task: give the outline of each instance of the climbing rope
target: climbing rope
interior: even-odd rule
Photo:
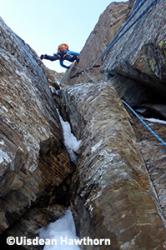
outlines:
[[[131,15],[126,22],[119,31],[117,35],[116,35],[112,41],[107,47],[104,51],[102,55],[101,56],[103,60],[104,58],[106,53],[108,53],[113,46],[125,35],[123,34],[126,34],[129,29],[139,21],[137,20],[140,20],[152,7],[152,6],[156,5],[159,0],[153,0],[149,6],[137,17],[133,23],[132,22],[126,30],[125,28],[132,19],[136,14],[139,10],[148,0],[145,1],[141,1],[138,5],[138,0],[136,3],[137,6],[133,11]],[[124,31],[122,34],[121,32],[124,30]]]
[[[114,38],[115,41],[117,39],[119,35],[122,31],[136,14],[139,10],[145,3],[145,2],[149,0],[137,0],[135,4],[131,14],[126,22],[120,29],[118,32],[118,33]],[[93,65],[88,67],[87,69],[86,67],[86,71],[89,70],[90,70],[96,66],[101,66],[99,65],[95,65],[98,61],[99,60],[103,58],[105,53],[106,53],[107,48],[105,49],[103,49],[105,50],[100,53],[102,54],[99,54],[99,55],[95,60],[93,63]],[[81,70],[80,73],[82,73]]]
[[[129,17],[125,23],[120,29],[117,34],[113,39],[111,42],[97,58],[93,63],[91,67],[90,65],[87,69],[86,67],[86,73],[94,67],[95,67],[96,62],[100,59],[102,59],[103,60],[105,56],[110,50],[121,38],[127,31],[143,17],[152,7],[152,6],[156,5],[159,0],[151,0],[152,1],[150,5],[143,11],[127,29],[125,29],[128,24],[135,16],[145,3],[149,1],[149,0],[138,0],[136,1],[130,16]],[[80,72],[76,72],[78,73],[73,77],[75,77],[81,74],[81,73],[85,73],[85,70],[81,70]],[[124,33],[123,31],[124,29]]]
[[[83,73],[87,75],[88,75],[88,71],[94,68],[95,67],[95,63],[100,59],[104,59],[106,53],[108,53],[112,47],[116,44],[127,31],[139,20],[152,8],[152,6],[156,5],[159,0],[150,0],[152,1],[150,5],[143,11],[127,29],[121,34],[121,32],[125,29],[128,24],[133,18],[141,8],[148,0],[138,0],[136,1],[130,16],[129,17],[126,22],[120,29],[118,33],[114,38],[112,41],[106,48],[97,58],[93,64],[94,65],[90,66],[84,70],[80,70],[82,71],[76,73],[75,75],[70,78],[72,78],[76,77]],[[91,78],[91,81],[94,82],[94,78],[93,80],[90,76],[89,78]]]
[[[132,15],[135,10],[136,12],[136,8],[145,3],[147,1],[145,0],[136,0],[132,10]]]
[[[136,14],[139,10],[148,0],[137,0],[131,13],[131,14],[123,26],[119,29],[118,33],[114,38],[113,40],[116,40],[117,39],[119,35],[122,31],[132,19]],[[103,58],[106,52],[107,48],[101,53],[102,54],[98,56],[97,59],[96,58],[92,66],[87,69],[89,69],[93,68],[96,63],[98,60]],[[110,46],[113,41],[112,42],[107,46]]]
[[[144,121],[143,117],[142,117],[139,115],[138,114],[126,101],[122,100],[122,101],[127,108],[135,115],[144,126],[157,140],[161,143],[161,145],[166,147],[166,143],[153,129]]]

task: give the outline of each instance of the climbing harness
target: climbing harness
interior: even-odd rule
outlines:
[[[144,126],[157,140],[161,143],[161,145],[166,147],[166,141],[163,140],[150,126],[144,121],[143,117],[138,114],[126,101],[122,100],[123,104],[135,115]]]

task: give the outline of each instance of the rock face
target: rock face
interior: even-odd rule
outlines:
[[[119,28],[122,24],[126,18],[128,13],[129,13],[128,2],[116,3],[117,2],[110,4],[106,9],[101,15],[98,22],[88,38],[81,52],[80,60],[79,64],[73,67],[68,73],[63,80],[63,84],[69,84],[82,82],[83,80],[88,81],[90,80],[87,77],[86,73],[82,72],[85,70],[90,69],[90,73],[94,75],[95,79],[100,78],[99,69],[100,65],[102,64],[101,59],[101,55],[106,46],[114,36]]]
[[[7,27],[1,18],[0,21],[0,85],[1,117],[0,130],[1,132],[0,145],[0,233],[12,224],[42,193],[45,190],[52,186],[58,186],[66,177],[71,171],[69,159],[63,144],[63,137],[56,109],[48,85],[47,78],[45,72],[45,68],[36,54],[30,47]]]
[[[112,245],[99,247],[95,249],[164,249],[166,236],[165,224],[166,226],[165,201],[166,190],[165,177],[166,158],[164,147],[146,131],[132,115],[128,116],[124,110],[120,101],[116,95],[124,99],[133,107],[144,109],[144,114],[149,117],[155,115],[159,118],[165,117],[165,50],[165,26],[166,22],[165,15],[166,8],[164,0],[158,1],[156,5],[153,0],[143,1],[130,1],[129,6],[121,4],[112,6],[118,9],[119,16],[122,20],[113,20],[121,25],[124,20],[128,20],[118,36],[122,36],[105,55],[102,62],[98,59],[105,44],[105,35],[111,31],[109,25],[103,26],[102,20],[107,20],[107,25],[112,16],[107,10],[111,8],[111,12],[115,12],[110,5],[106,10],[88,39],[81,53],[79,64],[73,67],[68,71],[63,79],[63,86],[77,84],[71,87],[65,87],[64,94],[65,106],[69,115],[73,130],[82,141],[77,171],[73,179],[73,209],[81,237],[86,236],[111,239]],[[148,123],[165,140],[165,125]],[[83,249],[94,249],[85,245]],[[108,44],[113,37],[109,37]],[[150,8],[145,14],[146,8]],[[92,50],[95,46],[94,55]],[[130,15],[127,9],[131,10]],[[126,30],[125,35],[122,30]]]
[[[55,89],[59,89],[59,85],[60,81],[63,76],[63,73],[58,73],[53,70],[49,69],[50,68],[45,68],[45,72],[47,77],[49,86],[51,86],[55,88]]]
[[[101,15],[94,29],[89,36],[83,49],[81,52],[81,58],[79,64],[79,68],[80,66],[81,70],[97,65],[101,65],[101,54],[103,50],[107,45],[107,44],[115,35],[119,28],[122,24],[127,16],[129,10],[128,7],[128,2],[123,3],[119,3],[113,2],[115,3],[110,4],[106,9]]]
[[[157,1],[151,0],[132,0],[127,3],[112,3],[101,16],[94,30],[90,35],[81,53],[80,62],[68,70],[62,80],[63,89],[55,97],[56,107],[47,84],[60,88],[53,83],[59,76],[46,69],[35,53],[0,20],[1,42],[0,54],[1,108],[1,122],[0,127],[2,134],[0,141],[0,233],[13,224],[13,227],[7,230],[5,234],[34,236],[34,231],[62,214],[65,206],[69,206],[69,185],[72,196],[71,205],[76,219],[77,227],[80,237],[88,236],[92,238],[109,238],[112,246],[83,246],[83,249],[106,250],[104,249],[123,250],[161,250],[165,248],[166,240],[166,231],[164,227],[166,223],[166,191],[165,150],[138,122],[131,114],[127,113],[120,99],[124,99],[136,109],[150,117],[153,113],[160,118],[165,118],[165,26],[166,22],[165,15],[166,6],[164,0]],[[78,157],[77,167],[71,182],[71,169],[69,159],[63,144],[62,132],[56,110],[57,105],[62,116],[70,120],[73,132],[82,142]],[[105,46],[117,35],[121,37],[100,61]],[[165,125],[154,125],[150,124],[164,140],[166,129]],[[125,20],[128,20],[121,32],[117,32]],[[20,218],[24,212],[24,216],[16,225],[15,220]],[[149,7],[148,13],[143,12]],[[126,33],[122,35],[124,29]]]
[[[162,214],[166,222],[166,181],[165,183],[166,177],[166,170],[165,172],[166,164],[166,153],[163,147],[136,119],[133,119],[133,125],[141,152],[145,162],[149,175],[151,181],[153,185],[156,196],[159,203]],[[166,128],[164,124],[153,123],[149,123],[149,124],[153,130],[154,129],[161,137],[161,138],[165,139],[165,136]]]
[[[147,85],[165,96],[166,94],[166,31],[166,4],[165,0],[157,1],[149,0],[145,1],[134,15],[131,13],[132,16],[119,34],[120,39],[117,39],[113,46],[110,46],[110,49],[106,50],[105,58],[103,68],[108,74],[119,74],[137,80],[141,84]]]
[[[145,3],[139,0],[135,1],[132,0],[127,3],[114,3],[110,4],[100,17],[98,22],[86,42],[81,54],[79,64],[73,67],[68,71],[63,79],[63,86],[81,82],[85,82],[89,81],[94,82],[107,79],[116,89],[120,97],[125,99],[131,106],[140,106],[147,109],[147,113],[156,113],[160,118],[165,117],[165,92],[165,27],[165,11],[166,9],[164,1],[158,1],[156,6],[153,0],[149,0]],[[106,49],[106,45],[108,46],[111,42],[117,40],[114,45],[110,50]],[[148,10],[140,19],[140,17],[149,6]],[[123,30],[119,33],[119,27]],[[157,20],[155,24],[153,20]],[[136,21],[135,25],[131,25]]]
[[[73,199],[73,209],[75,212],[81,237],[88,236],[95,238],[111,238],[111,246],[95,247],[95,249],[158,249],[163,249],[166,233],[161,219],[157,210],[150,186],[145,165],[137,144],[135,135],[128,119],[129,118],[123,107],[112,86],[108,83],[103,82],[94,84],[90,83],[75,85],[64,90],[67,110],[69,115],[73,130],[82,141],[82,146],[80,150],[80,157],[77,168],[78,169],[73,180],[73,190],[75,190],[75,195]],[[82,249],[94,249],[94,247],[85,247]]]

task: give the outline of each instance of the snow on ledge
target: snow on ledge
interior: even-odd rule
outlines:
[[[63,120],[60,114],[59,113],[58,109],[57,111],[59,115],[60,121],[63,129],[64,143],[68,152],[70,156],[71,161],[75,163],[77,159],[77,157],[76,152],[77,154],[79,147],[80,149],[81,141],[82,140],[77,140],[77,139],[73,134],[71,131],[71,128],[69,122]]]
[[[4,152],[4,151],[0,149],[0,164],[5,161],[7,162],[7,163],[11,161],[11,159],[9,155],[8,156],[7,152]]]
[[[63,217],[62,217],[54,222],[49,224],[47,227],[39,229],[38,231],[39,235],[40,238],[45,239],[54,239],[56,244],[52,245],[45,245],[43,250],[80,250],[80,248],[79,246],[74,244],[70,245],[65,242],[65,239],[78,239],[78,237],[76,235],[76,231],[74,222],[72,214],[70,209],[68,209]]]
[[[146,120],[150,122],[164,124],[166,124],[166,121],[164,120],[162,120],[154,118],[144,118],[144,120]]]

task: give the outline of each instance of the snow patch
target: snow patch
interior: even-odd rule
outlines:
[[[39,235],[40,238],[45,239],[55,239],[55,245],[45,245],[43,250],[80,250],[79,246],[75,245],[67,245],[66,242],[63,242],[62,239],[78,239],[78,237],[76,235],[76,231],[74,222],[72,214],[70,209],[66,211],[65,215],[61,218],[52,223],[50,223],[47,227],[39,229],[38,231]]]
[[[8,154],[0,149],[0,163],[4,162],[2,161],[10,162],[11,160],[11,159]]]
[[[6,143],[2,140],[0,140],[0,145],[4,145]]]
[[[166,124],[166,121],[164,120],[162,120],[154,118],[144,118],[144,120],[146,120],[150,122],[164,124]]]
[[[99,142],[92,147],[91,148],[91,153],[95,152],[97,149],[98,148],[99,148],[102,143],[102,140],[99,141]]]
[[[71,128],[69,122],[63,120],[61,116],[58,111],[57,109],[57,111],[59,115],[60,121],[63,129],[64,143],[69,154],[71,159],[71,161],[76,162],[77,157],[76,154],[77,153],[81,143],[81,140],[77,140],[77,139],[73,134],[71,131]]]
[[[3,114],[4,112],[8,112],[8,110],[5,106],[1,106],[0,109],[0,114]]]

